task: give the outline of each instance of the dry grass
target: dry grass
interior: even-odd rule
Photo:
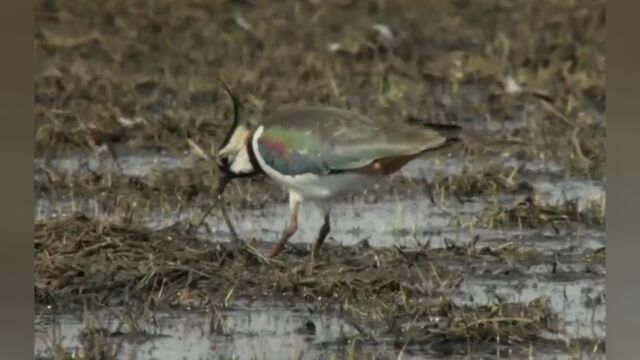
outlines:
[[[444,198],[464,202],[478,197],[491,205],[472,225],[487,228],[555,229],[586,226],[603,229],[604,201],[581,209],[569,201],[553,207],[539,202],[531,183],[551,162],[560,166],[550,177],[604,180],[605,150],[604,0],[480,1],[280,1],[267,5],[252,1],[143,1],[103,0],[92,2],[37,0],[34,48],[38,69],[34,78],[36,156],[45,160],[37,169],[36,192],[39,199],[69,200],[75,209],[89,215],[105,213],[119,222],[103,222],[82,216],[37,225],[34,252],[36,268],[35,296],[37,304],[59,308],[98,307],[136,303],[147,309],[171,306],[223,309],[232,298],[281,298],[315,302],[336,308],[362,331],[357,339],[344,339],[345,359],[370,358],[367,348],[381,338],[393,338],[399,351],[417,344],[438,344],[446,354],[448,342],[463,344],[467,355],[476,347],[499,342],[525,348],[542,341],[539,333],[556,329],[555,318],[543,298],[531,303],[496,303],[490,306],[460,307],[450,300],[462,280],[476,271],[465,267],[471,260],[498,268],[513,268],[513,262],[541,262],[539,254],[510,245],[493,249],[453,245],[443,249],[383,249],[331,246],[313,260],[288,253],[276,260],[266,260],[249,244],[233,251],[191,238],[181,224],[161,231],[150,231],[131,221],[151,212],[178,213],[188,208],[202,208],[211,196],[217,170],[205,157],[213,155],[231,117],[231,106],[215,78],[222,75],[243,100],[247,115],[253,123],[283,104],[323,104],[352,108],[382,121],[395,122],[413,118],[457,122],[467,130],[463,146],[453,152],[465,169],[458,175],[436,175],[433,182],[397,177],[381,185],[378,192],[392,198],[426,196],[439,205]],[[187,156],[194,162],[189,168],[152,172],[136,176],[124,175],[120,166],[64,172],[54,169],[47,160],[75,153],[108,161],[142,153]],[[286,196],[261,178],[234,183],[225,195],[238,208],[259,208]],[[100,332],[94,332],[81,358],[60,351],[60,358],[110,359],[113,339],[105,342]],[[541,171],[495,166],[496,158],[543,164]],[[387,196],[368,193],[343,200],[379,201]],[[603,250],[585,256],[604,263]],[[506,194],[513,202],[500,201]],[[442,321],[424,322],[436,316]],[[92,198],[96,204],[81,204]]]
[[[236,298],[258,299],[267,296],[273,299],[311,301],[328,309],[337,309],[360,332],[359,341],[364,345],[372,345],[392,338],[406,346],[441,343],[454,347],[466,344],[477,348],[499,342],[504,345],[521,346],[547,342],[538,334],[558,331],[556,319],[543,298],[527,303],[498,302],[482,306],[459,306],[449,299],[464,277],[473,273],[462,274],[450,265],[476,258],[478,262],[499,264],[520,257],[520,263],[525,262],[529,255],[507,247],[496,250],[466,247],[412,250],[330,246],[314,259],[288,254],[276,260],[266,260],[250,244],[232,251],[190,238],[186,232],[176,227],[157,232],[152,232],[97,222],[79,217],[62,222],[38,225],[36,229],[35,250],[36,277],[35,294],[37,305],[48,305],[59,310],[81,307],[96,308],[107,306],[143,307],[146,312],[173,306],[208,308],[215,314]],[[90,329],[91,350],[99,347],[105,352],[99,332]],[[347,345],[351,338],[345,338],[343,345]]]
[[[248,115],[255,121],[281,104],[320,103],[354,108],[387,122],[410,117],[457,120],[467,127],[481,129],[471,136],[470,151],[485,155],[507,151],[527,159],[557,159],[567,165],[570,173],[601,177],[604,160],[604,136],[602,116],[604,109],[604,2],[600,0],[522,2],[476,1],[471,3],[434,1],[417,4],[407,1],[337,4],[333,2],[282,2],[269,6],[218,1],[208,3],[159,1],[146,10],[143,2],[107,0],[97,7],[94,3],[62,2],[39,2],[36,8],[37,27],[35,47],[39,70],[35,78],[36,106],[36,152],[42,157],[71,148],[96,149],[102,144],[179,152],[189,149],[187,138],[209,151],[221,137],[231,110],[215,78],[222,74],[243,97]],[[548,94],[551,102],[527,95],[507,92],[509,79],[514,79],[523,89]]]

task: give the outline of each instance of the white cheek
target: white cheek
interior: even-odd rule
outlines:
[[[248,173],[253,171],[253,167],[252,167],[248,153],[246,147],[243,147],[237,154],[233,160],[230,169],[233,173]]]

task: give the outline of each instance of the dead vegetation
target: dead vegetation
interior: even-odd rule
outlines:
[[[505,256],[512,258],[518,252],[506,247],[501,250],[462,248],[408,250],[404,249],[375,249],[364,245],[357,247],[330,246],[315,258],[290,254],[275,260],[266,259],[250,243],[234,250],[194,239],[178,227],[152,232],[98,222],[82,217],[77,217],[66,221],[37,225],[35,247],[36,280],[35,287],[36,304],[61,311],[67,308],[87,308],[118,307],[147,309],[142,314],[168,307],[209,309],[212,329],[217,328],[215,316],[236,298],[309,301],[326,311],[339,311],[359,333],[359,340],[363,346],[387,342],[415,346],[423,344],[439,344],[452,351],[462,351],[468,346],[483,348],[497,342],[506,346],[526,346],[534,343],[553,344],[541,337],[540,333],[554,333],[559,330],[556,315],[550,311],[544,297],[529,303],[496,302],[492,305],[474,306],[457,305],[450,298],[465,276],[473,276],[471,269],[463,273],[453,264],[466,262],[473,258],[483,258],[483,263],[503,263]],[[100,326],[88,329],[84,352],[100,351],[99,355],[88,355],[92,359],[109,359],[107,352],[123,336],[120,332],[103,334]],[[345,337],[343,346],[353,339]],[[134,323],[130,328],[139,329]]]
[[[210,162],[231,116],[231,108],[216,79],[221,75],[242,98],[247,116],[254,122],[284,104],[323,104],[352,108],[382,121],[426,120],[458,122],[466,131],[463,147],[451,152],[463,164],[460,173],[435,174],[431,180],[397,177],[380,185],[379,190],[339,200],[372,202],[422,197],[441,207],[448,201],[463,203],[480,199],[489,205],[464,226],[487,229],[571,230],[604,229],[604,199],[580,206],[572,200],[553,205],[542,201],[534,183],[541,178],[554,182],[569,178],[604,182],[605,155],[605,0],[480,1],[282,1],[267,5],[253,1],[141,1],[103,0],[91,2],[41,0],[36,2],[34,48],[38,66],[34,79],[35,103],[36,196],[41,200],[68,202],[74,215],[64,220],[37,223],[34,248],[36,304],[60,309],[135,304],[150,312],[156,308],[205,308],[221,312],[232,299],[291,299],[336,309],[359,330],[359,337],[340,340],[345,359],[372,358],[368,347],[384,339],[400,352],[426,346],[438,355],[453,356],[477,352],[503,355],[497,343],[524,355],[537,345],[574,350],[581,347],[605,351],[599,341],[571,339],[561,346],[541,337],[541,333],[558,331],[557,319],[543,298],[527,303],[496,302],[487,306],[460,306],[451,300],[463,280],[475,274],[523,275],[522,265],[556,264],[570,255],[556,254],[553,261],[508,237],[496,248],[451,243],[443,249],[415,249],[330,246],[313,260],[290,251],[277,260],[265,260],[257,243],[249,242],[236,251],[190,237],[186,222],[155,232],[135,221],[153,212],[180,214],[190,209],[204,209],[211,197],[218,169]],[[260,178],[234,183],[225,194],[236,209],[261,207],[286,199],[282,191]],[[115,359],[114,337],[92,327],[82,354],[71,354],[57,346],[54,359]],[[125,175],[121,160],[131,154],[163,154],[190,162],[189,166]],[[67,155],[88,161],[72,171],[64,171],[50,163]],[[604,266],[604,248],[583,254],[579,260]],[[504,159],[514,161],[514,166],[498,165]]]
[[[568,172],[601,176],[604,157],[604,8],[602,0],[521,2],[510,4],[498,1],[413,3],[409,1],[337,4],[332,1],[273,5],[243,4],[227,1],[177,3],[169,1],[155,2],[152,8],[144,8],[144,2],[107,0],[101,6],[70,1],[56,2],[41,1],[36,8],[37,28],[34,45],[40,69],[35,78],[36,106],[36,152],[41,156],[75,148],[95,150],[103,144],[179,152],[189,149],[187,138],[207,150],[216,147],[231,111],[215,79],[222,74],[244,98],[247,115],[255,120],[282,104],[319,103],[355,108],[387,122],[410,117],[456,120],[470,128],[484,129],[470,138],[487,138],[470,146],[482,153],[504,151],[504,146],[528,159],[555,158],[568,165]],[[375,22],[384,14],[385,23]]]
[[[136,301],[143,303],[200,307],[215,304],[231,296],[259,298],[267,294],[311,300],[328,299],[339,302],[379,301],[382,305],[400,296],[421,301],[453,289],[464,275],[446,270],[444,260],[457,253],[426,249],[421,251],[373,249],[365,245],[358,247],[330,246],[316,259],[293,254],[277,259],[267,259],[250,242],[233,252],[226,248],[232,245],[218,245],[198,240],[189,236],[187,230],[178,225],[156,232],[125,226],[93,221],[82,215],[62,222],[42,224],[36,227],[35,251],[36,271],[36,299],[38,303],[58,306],[90,304],[108,304],[119,305]],[[397,272],[388,272],[390,267]]]

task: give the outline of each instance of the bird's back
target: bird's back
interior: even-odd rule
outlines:
[[[279,144],[279,148],[298,155],[298,163],[304,161],[306,165],[313,163],[317,171],[321,172],[352,169],[367,165],[378,159],[396,156],[413,155],[441,147],[458,139],[460,128],[454,125],[419,124],[406,122],[387,122],[377,121],[352,111],[330,107],[315,107],[308,106],[285,108],[267,116],[262,123],[264,130],[261,139],[261,152],[269,159],[270,144]],[[274,165],[284,166],[280,158],[275,160]],[[296,171],[292,169],[280,169],[285,172]]]

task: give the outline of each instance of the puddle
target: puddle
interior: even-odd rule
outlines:
[[[578,210],[582,211],[595,204],[600,204],[604,205],[605,199],[605,191],[604,182],[570,179],[565,180],[543,181],[532,182],[532,184],[539,196],[541,203],[545,205],[556,206],[561,206],[569,202],[574,202]]]
[[[586,250],[595,250],[605,246],[606,232],[602,229],[581,229],[576,231],[569,229],[559,229],[559,233],[552,231],[542,231],[532,229],[527,231],[510,230],[479,230],[474,233],[480,236],[479,246],[487,246],[491,248],[502,246],[508,241],[514,242],[518,246],[525,250],[534,250],[542,255],[548,256],[552,256],[559,253],[566,254],[580,254]]]
[[[115,171],[119,165],[123,174],[129,176],[143,176],[151,173],[165,170],[186,169],[191,168],[194,164],[194,158],[188,154],[176,155],[163,154],[135,155],[118,155],[117,165],[111,157],[99,157],[88,154],[73,154],[65,157],[49,159],[38,158],[33,161],[36,168],[45,167],[62,174],[71,174],[84,170],[99,172],[111,170]],[[443,176],[453,176],[462,174],[464,169],[464,162],[460,155],[442,154],[441,156],[433,157],[426,156],[412,161],[399,171],[400,175],[407,178],[432,180],[436,175]],[[510,170],[518,168],[529,173],[543,173],[549,175],[559,175],[565,170],[564,166],[554,160],[542,160],[526,161],[515,159],[510,154],[506,153],[501,156],[487,161],[487,165]]]
[[[87,155],[71,155],[69,156],[47,160],[40,158],[34,161],[36,168],[45,166],[59,173],[66,174],[73,174],[82,170],[88,170],[96,172],[101,172],[107,170],[118,170],[118,164],[123,174],[129,176],[143,176],[155,172],[164,170],[187,169],[193,167],[193,159],[189,156],[153,155],[146,156],[134,155],[128,155],[118,156],[117,166],[112,158],[99,158],[95,156]]]
[[[604,246],[604,230],[584,229],[579,231],[559,229],[560,233],[542,234],[536,229],[501,228],[487,229],[471,226],[477,219],[477,212],[485,206],[478,201],[461,204],[452,200],[444,208],[430,203],[428,199],[413,200],[404,200],[393,203],[385,202],[373,203],[335,203],[332,208],[332,230],[328,241],[348,246],[358,244],[365,239],[370,246],[379,247],[400,246],[410,248],[427,244],[433,248],[444,248],[448,243],[465,244],[479,238],[478,246],[489,245],[515,239],[525,243],[530,240],[534,247],[541,246],[541,251],[553,251],[567,247],[576,247],[582,249],[594,249]],[[288,204],[275,204],[264,209],[235,211],[231,215],[234,225],[243,237],[249,238],[254,237],[266,241],[276,241],[285,225],[289,211]],[[127,214],[110,214],[102,211],[97,199],[64,200],[53,202],[41,199],[36,201],[36,221],[46,221],[65,218],[77,211],[98,219],[123,220]],[[191,208],[178,211],[152,212],[136,215],[134,223],[152,229],[161,229],[185,221],[198,222],[202,213]],[[322,223],[322,212],[313,204],[304,204],[300,211],[297,231],[291,242],[306,243],[313,241]],[[215,211],[205,221],[213,233],[207,233],[204,227],[200,229],[199,236],[213,241],[228,240],[229,234],[221,216]]]
[[[400,175],[408,178],[433,180],[436,175],[443,176],[451,176],[462,175],[464,168],[464,163],[461,158],[452,156],[446,157],[437,157],[433,158],[427,157],[417,159],[409,163],[399,171]],[[502,156],[487,161],[487,166],[495,167],[506,171],[518,169],[526,175],[541,174],[555,176],[561,175],[565,169],[560,163],[552,160],[542,160],[526,161],[515,159],[507,153]]]
[[[453,199],[445,199],[444,203],[433,204],[428,198],[421,197],[414,199],[408,199],[374,203],[356,202],[351,203],[337,202],[332,205],[332,228],[328,242],[334,241],[343,245],[354,245],[366,240],[371,246],[380,247],[398,246],[409,247],[422,246],[428,242],[430,247],[439,248],[446,246],[448,242],[463,244],[478,238],[480,247],[486,239],[488,245],[505,240],[517,240],[541,247],[541,251],[549,252],[564,248],[593,249],[604,246],[604,230],[581,227],[568,229],[561,228],[549,234],[550,229],[505,228],[485,229],[477,226],[478,214],[487,210],[488,204],[479,198],[468,199],[461,203]],[[289,212],[288,204],[276,203],[263,209],[231,211],[231,217],[237,230],[246,238],[254,237],[266,241],[276,241],[285,225]],[[78,211],[95,218],[122,220],[129,214],[109,213],[102,209],[98,197],[91,199],[63,199],[56,201],[45,199],[36,199],[36,221],[45,221],[64,218]],[[136,224],[153,229],[159,229],[185,221],[198,222],[203,214],[194,208],[175,210],[155,211],[137,213],[134,220]],[[300,209],[297,232],[290,241],[305,243],[314,241],[323,219],[321,210],[314,203],[304,203]],[[565,183],[573,192],[570,197],[561,194],[559,190],[540,193],[540,202],[556,205],[559,200],[578,200],[579,204],[589,204],[589,198],[580,191],[588,191],[593,201],[604,195],[604,190],[593,185],[587,186],[576,181]],[[229,236],[226,226],[218,211],[214,211],[207,219],[206,223],[213,233],[208,235],[203,226],[199,232],[200,236],[213,241],[228,240]],[[504,197],[505,204],[513,204],[515,199],[511,197]],[[551,183],[543,183],[543,188]]]
[[[220,313],[219,321],[212,332],[212,318],[219,318],[206,312],[189,312],[183,311],[154,313],[155,324],[150,320],[138,322],[144,336],[127,336],[128,330],[126,323],[121,324],[118,316],[105,314],[95,314],[85,317],[79,314],[43,315],[36,320],[35,355],[47,356],[53,343],[59,344],[68,350],[79,351],[81,343],[81,334],[87,324],[95,328],[104,328],[113,334],[119,329],[124,335],[111,335],[115,344],[121,344],[118,359],[162,359],[169,358],[192,359],[311,359],[345,358],[349,338],[359,335],[357,331],[337,314],[312,312],[300,305],[271,302],[235,302]],[[435,345],[408,346],[403,353],[402,359],[450,359],[452,354],[442,354]],[[378,345],[365,345],[361,351],[368,351],[393,358],[398,357],[399,349],[394,348],[392,339],[379,339]],[[571,359],[572,357],[554,348],[531,350],[535,357],[541,359]],[[476,301],[483,301],[479,285],[470,286],[468,290],[479,292],[476,296]]]
[[[159,334],[144,342],[126,341],[121,352],[121,359],[166,359],[170,358],[193,359],[213,358],[230,359],[317,359],[332,353],[339,355],[339,351],[328,349],[323,345],[340,341],[342,336],[354,336],[358,332],[338,317],[324,314],[312,314],[300,305],[269,303],[247,303],[239,302],[232,305],[222,313],[223,321],[217,333],[210,333],[210,314],[203,312],[176,312],[155,314],[157,327],[147,323],[143,328],[148,334]],[[36,328],[41,334],[36,336],[35,353],[46,353],[48,340],[56,329],[64,338],[61,344],[66,348],[72,349],[79,347],[79,335],[88,319],[68,314],[56,316],[43,316]],[[119,323],[116,317],[101,316],[101,327],[107,327],[112,331],[118,328]]]
[[[559,315],[561,322],[560,331],[562,335],[556,338],[561,339],[565,337],[577,338],[581,337],[604,340],[606,333],[606,310],[604,302],[605,286],[605,279],[582,279],[571,281],[550,281],[542,279],[492,280],[478,278],[465,280],[461,286],[461,294],[456,297],[456,302],[460,304],[472,304],[481,305],[490,304],[496,301],[496,295],[506,302],[529,302],[541,296],[547,297],[550,301],[550,308]]]

